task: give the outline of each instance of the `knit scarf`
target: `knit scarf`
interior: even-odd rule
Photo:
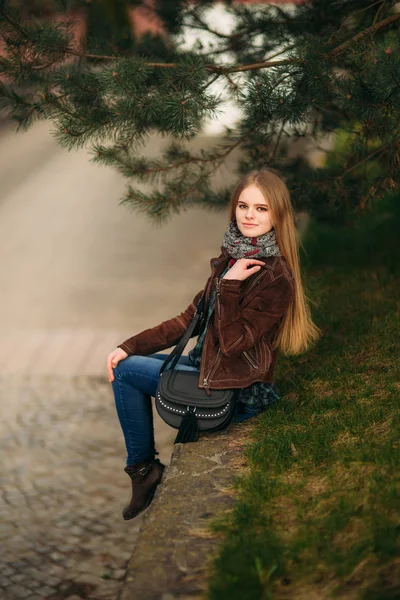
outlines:
[[[268,232],[257,237],[248,237],[243,235],[240,231],[234,219],[229,224],[224,235],[222,246],[226,248],[229,254],[232,258],[228,266],[230,267],[235,263],[237,259],[244,258],[251,258],[260,259],[271,256],[282,256],[276,237],[274,228]]]

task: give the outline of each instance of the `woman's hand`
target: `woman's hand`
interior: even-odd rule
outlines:
[[[261,269],[261,265],[265,265],[265,262],[259,260],[253,259],[247,259],[243,258],[237,260],[234,265],[230,268],[223,278],[224,279],[229,279],[244,280],[255,273]]]
[[[117,348],[108,355],[107,360],[107,370],[110,383],[114,380],[113,368],[117,366],[120,360],[124,360],[129,355],[125,351],[120,348]]]

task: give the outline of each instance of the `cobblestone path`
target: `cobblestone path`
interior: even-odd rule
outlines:
[[[0,424],[1,465],[0,530],[0,600],[44,600],[115,599],[118,594],[143,516],[127,522],[122,521],[121,511],[129,496],[130,482],[123,470],[125,462],[125,448],[116,415],[111,386],[106,378],[80,377],[75,378],[18,376],[11,375],[0,379],[0,398],[2,414]],[[164,444],[163,459],[165,463],[168,455]]]

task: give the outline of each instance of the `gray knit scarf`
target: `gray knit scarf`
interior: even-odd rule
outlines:
[[[260,259],[271,256],[282,256],[276,237],[274,228],[268,232],[257,237],[250,237],[244,236],[240,231],[234,218],[229,224],[224,234],[222,246],[226,248],[232,259],[229,263],[230,267],[240,258],[251,258]]]

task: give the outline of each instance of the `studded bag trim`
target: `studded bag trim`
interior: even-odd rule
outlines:
[[[160,377],[155,397],[155,404],[157,412],[164,421],[172,427],[179,430],[174,443],[197,441],[200,431],[215,431],[225,428],[230,422],[233,415],[235,403],[235,391],[230,389],[206,390],[198,387],[198,381],[199,375],[197,371],[188,371],[176,370],[175,367],[194,329],[203,316],[205,292],[200,300],[195,314],[185,333],[179,342],[164,362],[160,371]],[[171,368],[167,369],[168,364],[171,363]]]

